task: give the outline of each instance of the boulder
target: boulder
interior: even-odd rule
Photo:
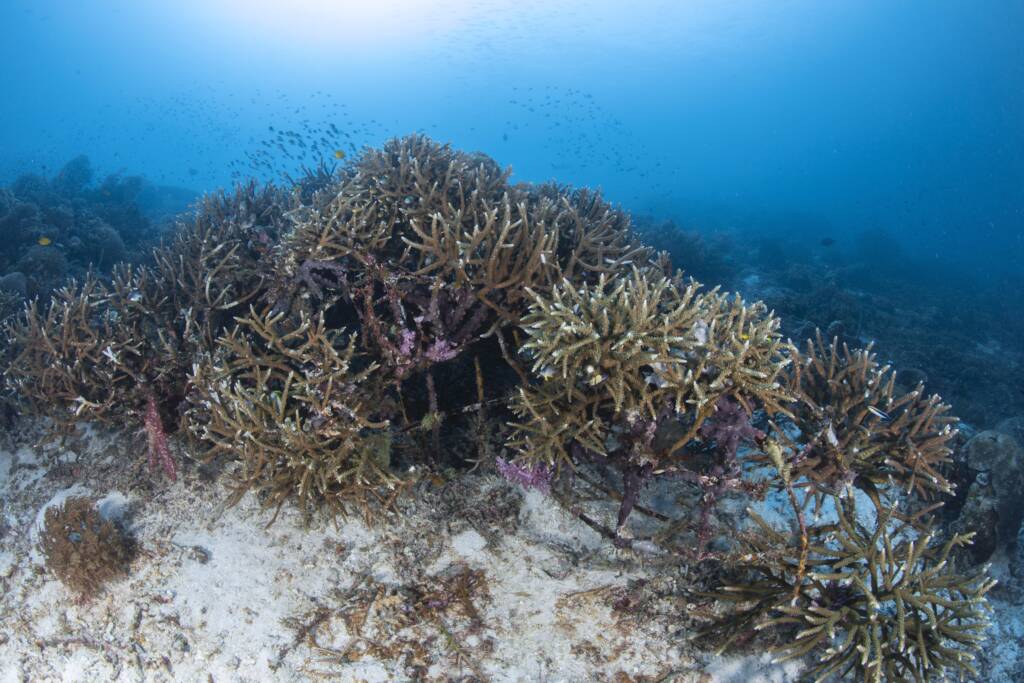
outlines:
[[[998,548],[1009,546],[1016,540],[1024,514],[1024,505],[1020,504],[1024,496],[1024,450],[1015,438],[1001,431],[987,430],[972,437],[964,446],[965,462],[975,476],[968,490],[965,503],[956,525],[958,531],[975,532],[975,542],[969,552],[976,561],[985,562]]]

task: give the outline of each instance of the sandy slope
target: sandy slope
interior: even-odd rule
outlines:
[[[773,667],[765,656],[723,659],[696,653],[687,644],[687,612],[702,609],[683,595],[679,572],[616,551],[542,494],[524,494],[491,474],[470,474],[443,485],[424,486],[401,518],[371,528],[359,520],[315,521],[306,527],[296,511],[286,508],[268,530],[269,514],[247,495],[238,506],[226,509],[225,477],[193,466],[171,487],[145,474],[139,438],[89,430],[71,444],[36,449],[29,445],[41,435],[37,427],[23,432],[0,453],[0,491],[4,503],[0,523],[0,681],[306,681],[486,680],[497,681],[796,681],[799,666]],[[139,547],[130,575],[90,602],[80,603],[47,574],[35,546],[37,526],[47,505],[82,492],[100,498],[104,513],[124,520]],[[1022,680],[1019,608],[997,600],[999,624],[986,681]]]

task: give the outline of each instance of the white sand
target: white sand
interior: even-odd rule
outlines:
[[[403,518],[369,528],[361,520],[315,521],[306,529],[296,510],[285,507],[272,527],[264,529],[270,516],[249,494],[235,508],[226,508],[225,474],[217,481],[203,481],[193,466],[177,484],[138,485],[137,464],[145,459],[136,437],[91,431],[77,445],[42,449],[13,445],[0,452],[0,589],[0,681],[306,681],[324,677],[344,681],[457,680],[528,681],[796,681],[800,665],[772,666],[767,657],[717,658],[692,651],[679,615],[688,605],[671,603],[671,590],[662,591],[663,603],[645,605],[642,613],[631,609],[631,599],[659,594],[638,589],[636,581],[668,586],[672,580],[649,562],[614,551],[591,530],[538,492],[523,493],[491,475],[469,475],[418,500]],[[47,506],[82,492],[100,499],[104,515],[125,520],[139,547],[129,575],[89,603],[81,603],[47,573],[35,545],[35,529]],[[985,664],[987,682],[1022,680],[1020,607],[1009,603],[1019,591],[1002,586],[994,601],[998,621]],[[443,589],[471,577],[466,603]],[[437,513],[438,499],[457,512]]]

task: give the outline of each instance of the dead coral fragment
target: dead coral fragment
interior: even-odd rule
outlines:
[[[819,333],[815,341],[808,340],[805,354],[793,348],[788,387],[798,400],[790,408],[807,444],[794,448],[793,477],[807,477],[817,488],[835,491],[847,482],[868,489],[884,486],[893,481],[906,490],[923,496],[952,492],[952,486],[942,474],[942,466],[951,459],[950,441],[956,434],[957,419],[948,414],[949,407],[936,395],[925,397],[923,384],[901,396],[895,393],[896,373],[888,366],[879,366],[870,348],[851,350],[834,340],[826,346]]]
[[[92,502],[85,497],[70,497],[61,504],[47,509],[40,541],[47,566],[61,582],[84,597],[89,597],[97,593],[106,582],[127,574],[130,557],[130,544],[117,526],[102,517]]]
[[[936,544],[932,533],[920,536],[916,527],[897,520],[893,508],[882,510],[870,526],[859,520],[853,498],[833,497],[836,522],[810,527],[806,572],[801,571],[801,550],[786,536],[752,512],[756,528],[743,536],[747,551],[740,568],[753,577],[721,589],[717,597],[740,606],[703,635],[725,640],[722,650],[751,627],[777,634],[782,644],[776,649],[780,662],[814,653],[818,660],[808,673],[819,681],[853,674],[859,681],[932,681],[948,673],[978,676],[971,661],[983,638],[989,608],[983,596],[994,584],[983,569],[969,574],[956,573],[947,562],[953,549],[970,543],[970,535],[957,535],[945,543]]]
[[[265,496],[265,504],[278,507],[289,498],[296,498],[304,511],[321,502],[342,513],[352,504],[368,514],[370,501],[390,504],[403,482],[390,471],[391,438],[388,421],[373,418],[384,406],[375,384],[376,363],[356,369],[355,336],[327,329],[322,317],[301,320],[296,327],[283,320],[283,314],[252,312],[230,333],[219,340],[219,350],[196,366],[192,380],[195,390],[190,398],[193,431],[211,446],[210,455],[229,454],[241,460],[240,481],[236,499],[251,488]]]

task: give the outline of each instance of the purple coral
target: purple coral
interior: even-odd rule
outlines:
[[[756,442],[762,440],[766,434],[752,426],[750,417],[742,405],[737,401],[727,396],[723,396],[717,400],[714,413],[702,425],[700,431],[702,437],[707,440],[713,440],[722,454],[726,463],[735,462],[739,445],[743,442]]]
[[[496,466],[500,474],[507,480],[528,489],[534,489],[546,494],[550,492],[550,486],[552,474],[551,469],[541,464],[525,466],[497,457]]]

